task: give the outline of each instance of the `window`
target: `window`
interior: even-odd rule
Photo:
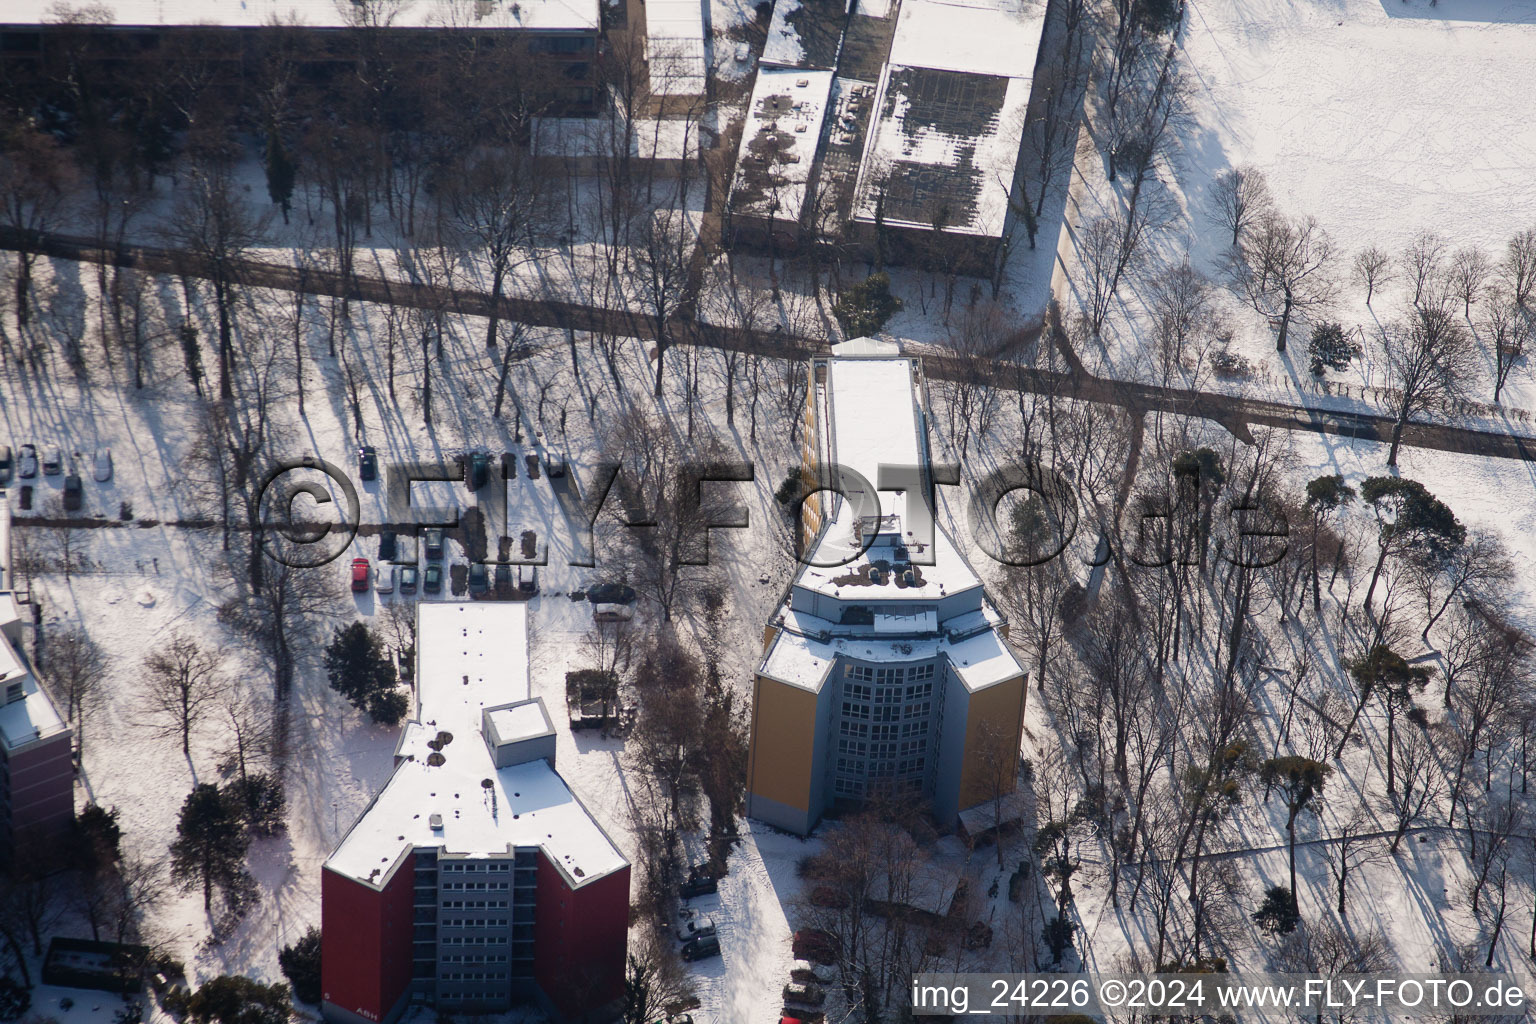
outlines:
[[[840,733],[845,736],[850,736],[863,737],[868,735],[869,725],[843,720],[840,724]]]
[[[844,702],[842,706],[842,712],[844,716],[848,718],[867,719],[871,716],[869,707],[862,705]]]

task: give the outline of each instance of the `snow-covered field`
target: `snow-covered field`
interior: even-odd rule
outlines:
[[[1312,386],[1305,341],[1313,323],[1329,318],[1374,339],[1380,324],[1402,315],[1406,299],[1402,272],[1366,306],[1364,286],[1350,276],[1356,252],[1377,245],[1395,257],[1423,230],[1444,236],[1448,252],[1477,245],[1497,262],[1511,234],[1536,224],[1536,126],[1510,98],[1527,93],[1536,75],[1536,10],[1526,3],[1489,0],[1433,4],[1428,0],[1264,0],[1236,5],[1190,0],[1176,46],[1189,89],[1184,120],[1158,168],[1172,202],[1146,256],[1121,285],[1102,343],[1083,353],[1122,376],[1149,376],[1145,320],[1151,280],[1186,258],[1217,285],[1216,306],[1232,336],[1232,349],[1253,364],[1252,379],[1204,382],[1206,386],[1315,405],[1335,403]],[[1334,254],[1326,275],[1335,285],[1333,302],[1298,319],[1287,354],[1276,354],[1274,334],[1264,319],[1224,288],[1223,257],[1228,239],[1215,218],[1211,186],[1221,172],[1247,166],[1263,172],[1276,210],[1291,218],[1313,217],[1332,240]],[[1068,272],[1060,294],[1084,295],[1076,253],[1084,223],[1124,203],[1126,183],[1108,183],[1102,137],[1079,149],[1068,229],[1061,242]],[[1527,432],[1536,407],[1536,384],[1523,360],[1513,372],[1497,419]],[[1385,385],[1383,370],[1367,346],[1366,358],[1331,380],[1355,388]],[[1475,401],[1492,402],[1491,368],[1470,384]],[[1474,306],[1472,318],[1484,364],[1491,364],[1481,323],[1486,311]],[[1367,391],[1364,408],[1380,409],[1380,397]]]

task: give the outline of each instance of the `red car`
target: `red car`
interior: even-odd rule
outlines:
[[[351,591],[362,593],[368,591],[370,576],[370,564],[368,559],[359,557],[354,559],[351,564]]]

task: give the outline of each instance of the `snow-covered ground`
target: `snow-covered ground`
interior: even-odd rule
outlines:
[[[1536,11],[1526,4],[1489,0],[1436,4],[1428,0],[1271,0],[1237,5],[1190,0],[1177,44],[1177,59],[1190,88],[1185,118],[1158,168],[1172,200],[1147,252],[1147,262],[1133,268],[1120,288],[1103,339],[1082,354],[1121,376],[1149,376],[1146,313],[1151,281],[1186,258],[1216,284],[1216,305],[1236,351],[1254,367],[1251,378],[1239,381],[1204,380],[1204,386],[1339,408],[1311,379],[1306,341],[1312,325],[1326,318],[1362,332],[1367,355],[1343,373],[1329,373],[1330,388],[1352,387],[1356,406],[1380,411],[1385,374],[1371,346],[1380,324],[1402,316],[1407,302],[1402,271],[1366,306],[1364,285],[1351,278],[1351,264],[1358,251],[1377,245],[1396,258],[1420,231],[1438,232],[1447,242],[1446,262],[1457,248],[1479,246],[1496,262],[1514,232],[1536,225],[1536,179],[1527,170],[1536,156],[1536,127],[1509,98],[1525,93],[1536,76]],[[1265,320],[1224,288],[1223,258],[1228,238],[1216,220],[1211,188],[1218,174],[1245,165],[1265,175],[1276,210],[1291,218],[1313,217],[1333,242],[1328,278],[1335,284],[1334,302],[1297,319],[1286,354],[1276,353],[1274,333]],[[1108,183],[1102,128],[1080,149],[1063,250],[1068,272],[1064,292],[1082,302],[1084,275],[1075,258],[1083,224],[1124,204],[1127,182]],[[1480,409],[1483,420],[1528,432],[1536,409],[1536,381],[1522,359],[1503,397],[1504,412]],[[1487,311],[1474,305],[1472,319],[1483,366],[1470,387],[1475,402],[1492,403],[1491,359],[1482,323]]]
[[[75,531],[76,571],[41,573],[31,581],[48,627],[77,622],[106,650],[111,666],[104,708],[87,722],[80,798],[120,809],[129,853],[164,862],[184,796],[196,782],[214,780],[227,738],[223,724],[211,718],[195,733],[190,761],[144,711],[143,657],[179,630],[226,650],[226,674],[240,686],[269,691],[271,677],[259,654],[217,619],[229,595],[217,529],[163,525],[197,516],[199,506],[185,486],[199,413],[174,343],[153,345],[145,389],[135,394],[119,355],[107,369],[92,338],[86,340],[91,380],[82,385],[64,365],[49,334],[11,334],[0,406],[0,443],[61,446],[86,479],[85,514],[105,521],[100,528]],[[291,368],[285,371],[276,418],[288,421],[294,456],[313,453],[353,474],[358,443],[377,445],[382,463],[442,459],[469,448],[522,453],[546,446],[564,450],[579,481],[593,480],[599,440],[625,404],[654,408],[645,346],[625,341],[617,351],[624,392],[616,395],[603,360],[578,341],[584,380],[575,382],[563,336],[532,335],[531,357],[515,365],[508,381],[521,400],[524,420],[517,428],[512,400],[502,421],[490,418],[495,377],[483,348],[484,321],[454,318],[433,371],[435,424],[421,422],[419,355],[400,350],[395,400],[390,399],[384,363],[385,310],[357,304],[339,342],[362,396],[364,430],[356,431],[339,360],[327,357],[324,312],[312,303],[305,323],[304,414],[298,415]],[[194,981],[231,971],[278,981],[277,952],[319,919],[319,873],[325,858],[389,775],[397,730],[373,725],[327,687],[317,650],[305,650],[295,686],[286,835],[253,844],[249,866],[261,889],[261,904],[223,941],[214,938],[198,894],[175,894],[153,917],[151,932],[184,960]],[[573,535],[546,478],[533,482],[522,472],[509,491],[508,524],[535,529],[550,552],[532,603],[532,686],[558,719],[558,769],[627,854],[634,857],[621,741],[571,733],[563,718],[565,671],[583,666],[579,642],[590,622],[590,605],[565,595],[613,572],[616,552],[600,547],[596,569],[571,567]],[[786,463],[782,404],[769,396],[757,404],[757,446],[747,442],[749,409],[739,381],[735,427],[726,426],[718,353],[702,353],[700,423],[757,464],[757,480],[736,490],[751,512],[753,529],[716,531],[710,549],[729,601],[725,676],[745,692],[762,625],[786,578],[791,559],[768,524],[778,514],[771,497]],[[692,970],[704,1010],[720,1021],[769,1018],[787,978],[790,927],[783,899],[796,890],[795,864],[807,848],[802,840],[748,827],[734,854],[714,914],[722,927],[723,957]],[[453,596],[352,594],[343,585],[349,558],[377,556],[375,538],[363,534],[329,567],[337,589],[324,629],[360,618],[378,624],[388,604]],[[94,274],[70,263],[42,261],[37,293],[45,311],[80,306],[94,293]],[[17,515],[18,542],[44,554],[53,550],[54,532],[25,522],[59,493],[61,477],[38,477],[32,512]],[[241,313],[241,325],[254,338],[288,307],[289,297],[256,292]],[[80,999],[66,1015],[58,1011],[53,993],[38,991],[38,1005],[71,1024],[102,1021],[117,1000]],[[387,508],[381,484],[357,482],[363,523],[383,521]],[[681,362],[670,365],[667,430],[684,431]],[[116,474],[108,484],[90,480],[90,456],[103,447],[112,449]],[[470,504],[460,485],[418,487],[414,498]],[[177,322],[179,291],[156,284],[154,304]],[[136,521],[116,526],[120,502],[130,502]],[[80,934],[85,925],[66,916],[60,934]],[[31,361],[15,358],[29,339],[38,342]],[[450,544],[449,563],[463,563],[463,551]],[[20,480],[6,494],[15,508]]]

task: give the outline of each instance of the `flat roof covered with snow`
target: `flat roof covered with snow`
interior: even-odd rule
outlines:
[[[944,531],[935,526],[931,548],[923,549],[908,520],[908,503],[926,500],[905,491],[878,491],[861,499],[865,508],[877,501],[882,518],[878,524],[855,524],[862,510],[859,500],[833,499],[833,516],[795,582],[800,587],[851,600],[931,601],[981,584],[979,578]],[[917,381],[919,362],[909,357],[883,357],[875,347],[872,355],[828,358],[826,384],[817,385],[819,443],[824,461],[853,471],[878,489],[881,466],[927,468],[926,418]],[[895,545],[910,546],[912,580],[887,570],[877,579],[870,570],[878,564],[896,564]],[[868,549],[855,556],[855,545],[869,526],[880,532]]]
[[[994,237],[1003,234],[1023,135],[1031,80],[893,65],[884,70],[874,108],[875,122],[867,137],[856,188],[856,219],[872,223],[880,206],[885,223],[931,229],[937,224],[946,232]]]
[[[878,203],[885,223],[991,237],[1002,235],[1023,137],[1034,69],[1044,25],[1044,5],[1028,6],[1018,0],[902,0],[888,63],[882,72],[869,131],[859,168],[855,219],[873,221]]]
[[[834,76],[833,72],[762,66],[758,71],[744,125],[731,197],[733,212],[798,224],[803,209]]]
[[[519,847],[538,847],[574,888],[623,868],[627,861],[549,763],[542,759],[497,770],[481,732],[484,710],[529,698],[527,605],[519,603],[443,603],[418,605],[417,714],[406,726],[396,750],[397,770],[325,863],[327,868],[370,886],[382,887],[407,852],[416,847],[439,847],[446,853],[471,856],[508,854]]]
[[[1032,78],[1044,27],[1045,3],[1027,4],[1018,0],[902,0],[888,60],[891,65],[952,71],[1011,78]]]
[[[848,11],[848,0],[775,0],[760,65],[772,65],[829,70],[836,68]]]
[[[599,26],[599,0],[393,0],[386,4],[355,5],[347,0],[105,0],[90,7],[106,12],[106,24],[122,27],[208,26],[257,27],[286,23],[319,28],[342,28],[360,25],[360,11],[371,11],[374,21],[388,28],[489,30],[494,29],[547,31],[570,30],[596,30]],[[60,21],[57,0],[6,0],[0,23],[36,25]]]
[[[551,724],[541,704],[536,699],[510,707],[489,711],[487,717],[496,731],[497,738],[504,742],[515,742],[551,733]]]
[[[1023,675],[1025,671],[996,631],[997,617],[989,614],[986,631],[967,637],[952,637],[952,631],[933,631],[931,636],[896,638],[874,632],[856,635],[828,621],[786,607],[772,622],[779,629],[759,668],[758,674],[812,692],[820,692],[838,657],[891,664],[919,663],[942,656],[965,688],[971,693]]]
[[[705,35],[702,0],[650,0],[645,4],[646,26],[645,55],[649,70],[649,83],[652,94],[659,96],[702,96],[705,91],[706,68],[705,57]]]
[[[0,705],[0,742],[8,754],[22,747],[65,731],[66,727],[47,695],[41,688],[24,657],[4,636],[0,636],[0,701],[5,700],[12,686],[20,686],[21,698]],[[0,605],[14,607],[11,595],[0,595]]]

